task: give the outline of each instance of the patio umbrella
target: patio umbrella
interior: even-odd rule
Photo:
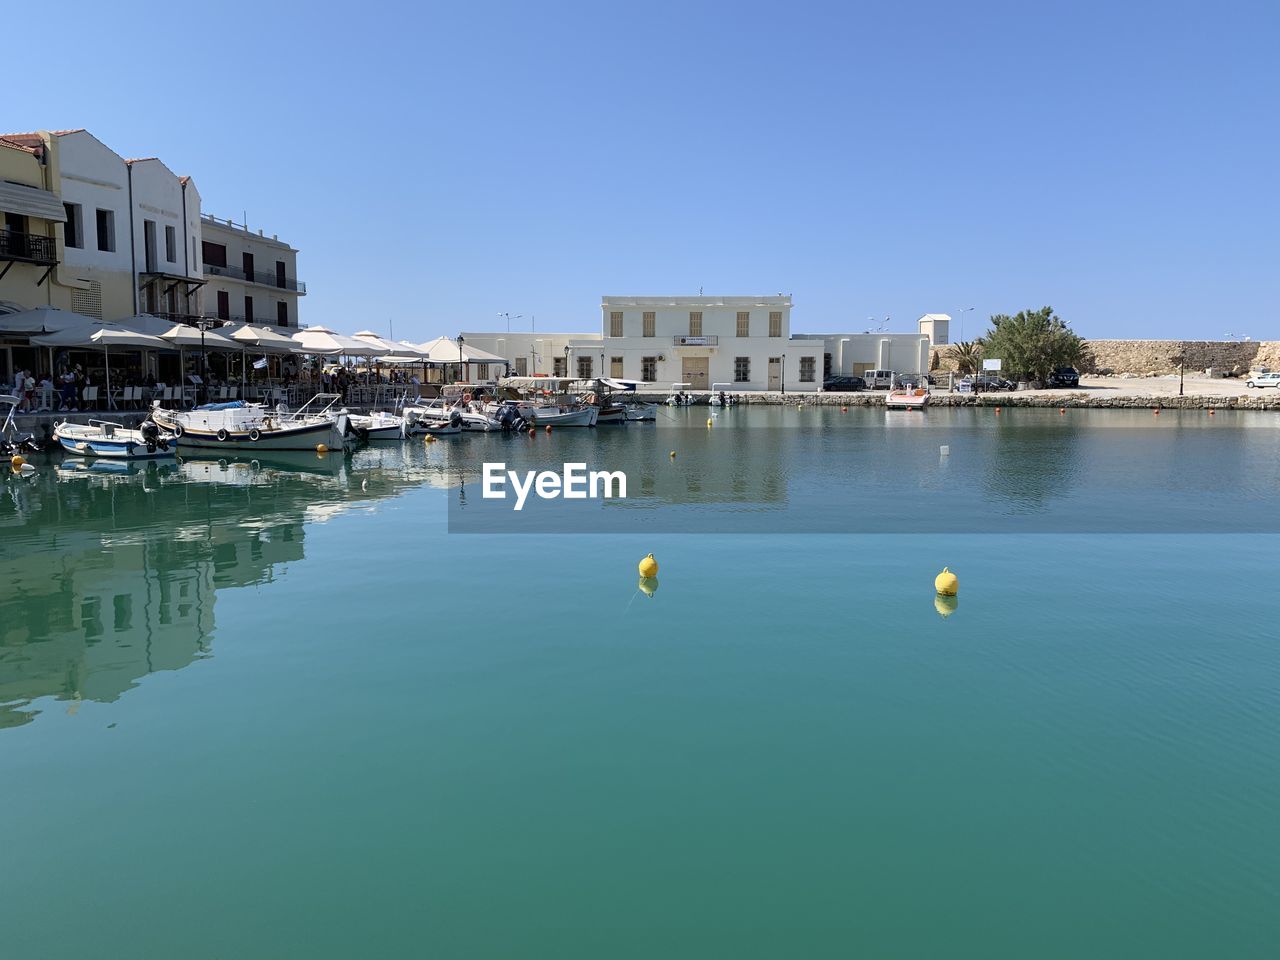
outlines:
[[[242,323],[222,326],[219,330],[220,335],[226,336],[239,345],[242,353],[242,389],[247,381],[247,351],[251,349],[262,354],[296,354],[305,352],[304,348],[295,340],[268,327]]]
[[[33,344],[52,347],[61,346],[79,346],[103,349],[107,396],[111,397],[109,347],[115,346],[138,350],[148,349],[159,350],[170,350],[175,348],[163,339],[136,331],[115,323],[95,322],[70,328],[44,336],[30,338]]]
[[[505,358],[480,349],[464,342],[461,346],[456,340],[444,336],[418,345],[417,349],[425,354],[432,363],[460,364],[465,379],[467,369],[472,364],[502,364],[509,368],[509,361]]]
[[[400,342],[391,341],[383,338],[371,331],[361,331],[353,334],[353,339],[365,341],[386,351],[378,356],[387,359],[391,357],[410,357],[421,361],[425,356],[413,346]]]
[[[392,352],[392,348],[364,339],[339,335],[324,326],[306,328],[297,332],[292,338],[304,347],[304,352],[315,355],[330,356],[344,355],[351,356],[374,357],[385,355]]]
[[[42,306],[36,308],[0,315],[0,334],[51,334],[65,329],[92,324],[96,321],[91,317],[49,306]]]

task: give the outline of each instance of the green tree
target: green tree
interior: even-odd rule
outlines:
[[[1002,374],[1007,377],[1030,380],[1045,380],[1056,367],[1078,365],[1084,349],[1083,341],[1047,306],[1037,311],[1022,311],[1013,316],[997,315],[991,317],[991,330],[979,341],[984,357],[1002,360]]]
[[[951,359],[957,364],[958,372],[966,374],[976,372],[980,367],[982,356],[982,345],[976,341],[962,341],[952,345],[950,353]]]

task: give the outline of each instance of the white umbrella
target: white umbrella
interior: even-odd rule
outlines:
[[[91,317],[49,306],[42,306],[36,308],[0,315],[0,334],[49,334],[70,328],[92,324],[96,321]]]
[[[198,328],[186,324],[178,323],[171,326],[158,336],[172,344],[184,347],[201,347],[205,349],[228,350],[241,350],[243,345],[214,330],[202,331]]]
[[[244,348],[253,348],[262,352],[294,354],[306,352],[300,343],[290,337],[282,335],[267,327],[257,327],[249,324],[226,325],[219,329],[220,334],[228,337]]]
[[[325,327],[319,326],[306,328],[295,333],[293,337],[303,348],[304,352],[315,355],[328,356],[346,355],[351,356],[376,357],[392,352],[390,348],[362,339],[340,335]]]
[[[31,338],[31,343],[43,346],[79,346],[101,348],[104,352],[105,375],[107,396],[110,397],[110,377],[109,346],[115,346],[135,349],[172,350],[173,346],[164,340],[114,323],[98,322],[70,328],[45,336]]]
[[[405,362],[399,358],[409,357],[420,361],[425,358],[418,350],[411,345],[388,340],[383,338],[371,331],[361,331],[354,334],[353,338],[369,343],[384,350],[385,354],[381,355],[384,359],[394,355],[401,362]]]

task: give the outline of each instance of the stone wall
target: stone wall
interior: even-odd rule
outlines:
[[[1080,368],[1082,373],[1143,376],[1164,375],[1177,372],[1178,366],[1174,359],[1185,350],[1187,372],[1200,372],[1211,368],[1217,373],[1246,373],[1261,366],[1280,371],[1280,341],[1247,341],[1109,340],[1087,340],[1084,359]],[[950,345],[932,349],[933,368],[944,372],[956,369],[956,364],[950,353]]]

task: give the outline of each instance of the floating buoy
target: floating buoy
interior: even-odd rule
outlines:
[[[427,434],[424,439],[424,443],[432,443],[437,442],[437,437],[431,434]]]
[[[1153,415],[1159,416],[1160,412],[1160,408],[1155,408],[1153,411]]]
[[[552,432],[552,425],[548,423],[545,427],[545,432],[549,434],[550,433]]]
[[[1065,414],[1066,410],[1065,411],[1065,407],[1060,407],[1059,410],[1060,414]]]
[[[363,479],[361,485],[361,491],[368,491],[368,483],[367,479]]]
[[[322,455],[326,454],[330,451],[327,445],[323,443],[316,445],[316,450],[317,454]]]
[[[710,429],[713,425],[713,421],[712,418],[708,418],[706,422],[706,426]]]
[[[949,456],[949,445],[940,445],[940,456]]]
[[[1208,415],[1212,416],[1215,415],[1215,410],[1211,407],[1208,411]]]
[[[11,462],[12,469],[16,471],[20,470],[27,463],[24,457],[20,455],[13,455]]]
[[[958,579],[955,574],[951,573],[948,568],[944,567],[944,569],[935,579],[935,588],[937,595],[945,597],[953,597],[957,595],[958,591]]]
[[[949,617],[956,609],[958,605],[958,598],[953,595],[949,596],[935,595],[934,605],[936,610],[944,619]]]
[[[841,407],[841,412],[843,413],[847,413],[848,409],[847,407]]]
[[[656,577],[647,577],[641,576],[638,583],[638,590],[643,593],[649,598],[653,598],[657,591],[659,583]]]
[[[639,573],[642,578],[653,578],[657,576],[658,572],[658,564],[651,552],[639,562],[638,567]]]
[[[528,430],[528,434],[530,437],[535,436],[536,432],[536,428],[531,426]]]
[[[995,412],[997,415],[1001,413],[1001,409],[1003,409],[999,406],[995,407]]]
[[[676,457],[676,453],[675,451],[671,451],[669,455],[670,459],[675,459]]]

